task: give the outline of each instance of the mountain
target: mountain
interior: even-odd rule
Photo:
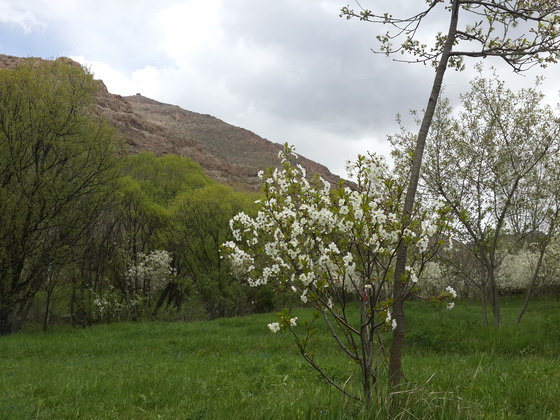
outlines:
[[[139,94],[126,97],[109,93],[103,81],[98,80],[97,105],[99,113],[113,125],[126,144],[131,153],[150,151],[158,155],[175,154],[188,157],[199,163],[210,177],[217,181],[254,190],[260,189],[262,182],[257,176],[258,171],[278,164],[278,152],[282,149],[282,145],[269,141],[248,130],[231,125],[212,116],[185,110],[177,106],[163,103],[145,97]],[[307,171],[309,175],[319,174],[332,183],[337,183],[340,178],[332,173],[324,166],[301,156],[298,161]],[[0,55],[0,68],[13,68],[28,59],[11,56]],[[67,58],[58,58],[72,65],[80,65]]]

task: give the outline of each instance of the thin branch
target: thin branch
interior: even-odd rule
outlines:
[[[333,336],[339,345],[348,356],[357,361],[359,360],[359,357],[355,351],[353,352],[347,348],[345,344],[341,341],[329,320],[327,316],[324,312],[321,312],[321,313]],[[354,343],[351,344],[355,345]]]
[[[310,355],[306,352],[305,347],[295,332],[291,329],[289,329],[294,337],[300,353],[304,358],[315,370],[319,372],[322,377],[330,384],[347,396],[358,401],[361,401],[361,399],[355,395],[351,394],[343,388],[338,384],[324,372],[322,368],[316,363]]]

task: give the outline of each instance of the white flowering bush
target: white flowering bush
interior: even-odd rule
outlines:
[[[171,254],[165,250],[155,250],[147,254],[139,253],[137,262],[129,267],[125,274],[128,286],[128,288],[134,290],[137,295],[141,296],[143,300],[150,304],[150,298],[153,293],[161,291],[175,274],[175,272],[171,265],[172,261]],[[134,301],[141,305],[142,300],[135,299]]]
[[[496,273],[496,281],[500,292],[507,293],[519,293],[526,290],[532,278],[538,258],[537,252],[527,249],[523,249],[518,252],[505,255]]]
[[[559,291],[560,281],[560,236],[558,235],[552,239],[550,244],[547,248],[544,258],[543,271],[541,280],[544,287],[553,288]]]
[[[450,298],[456,298],[458,292],[464,295],[464,281],[440,259],[437,261],[432,260],[425,264],[418,282],[418,295],[437,301],[441,291],[448,291],[453,290],[454,296],[445,295],[446,300]]]
[[[126,300],[121,292],[110,286],[105,290],[101,290],[97,292],[91,290],[93,300],[92,301],[92,317],[95,322],[110,322],[126,320],[137,314],[139,308],[141,307],[145,300],[142,296],[138,295],[133,296]]]
[[[92,291],[93,299],[93,305],[92,316],[94,321],[99,322],[110,322],[118,319],[122,309],[122,304],[119,300],[117,295],[110,288],[109,292],[103,293],[96,293]]]
[[[553,286],[560,284],[559,268],[560,254],[560,248],[558,238],[553,238],[545,250],[541,267],[538,266],[539,250],[537,243],[531,244],[527,247],[520,250],[516,253],[507,254],[503,259],[497,271],[496,279],[500,292],[507,293],[519,293],[524,292],[530,287],[537,290]],[[535,283],[531,284],[537,267],[539,267]]]
[[[407,228],[403,230],[401,209],[404,193],[403,180],[395,177],[381,156],[359,156],[356,162],[348,165],[349,174],[356,180],[355,185],[340,185],[335,188],[318,176],[309,181],[302,166],[294,163],[297,158],[293,148],[287,145],[279,155],[283,167],[258,174],[264,181],[265,200],[258,202],[259,210],[255,218],[242,213],[236,215],[230,222],[234,240],[224,244],[223,249],[235,273],[245,278],[253,286],[272,284],[295,293],[303,303],[312,305],[324,320],[343,351],[360,366],[364,397],[369,398],[370,385],[376,381],[384,358],[382,330],[397,326],[391,316],[393,268],[397,244],[402,240],[406,242],[411,253],[410,263],[402,280],[407,286],[406,291],[412,290],[418,280],[419,268],[432,253],[432,246],[441,245],[440,236],[447,227],[445,209],[437,203],[413,215]],[[303,336],[296,332],[297,321],[285,311],[280,313],[277,321],[267,325],[272,332],[287,330],[293,334],[301,354],[330,383],[348,395],[351,394],[321,369],[308,349],[308,342],[312,335],[311,323],[305,322],[307,334]],[[448,292],[442,292],[442,298],[452,297]]]

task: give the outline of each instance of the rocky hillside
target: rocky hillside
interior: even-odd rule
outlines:
[[[214,117],[185,110],[177,106],[162,103],[139,95],[124,97],[109,93],[103,82],[99,81],[97,103],[99,112],[113,124],[128,146],[130,152],[150,151],[160,155],[171,153],[189,157],[199,163],[214,180],[255,190],[260,188],[260,181],[257,176],[258,171],[278,164],[278,152],[282,146],[267,140],[250,131],[226,123]],[[339,178],[322,165],[300,156],[300,162],[310,174],[318,173],[335,184]],[[14,68],[26,59],[10,56],[0,55],[0,68]],[[67,58],[59,58],[73,65],[80,65]]]

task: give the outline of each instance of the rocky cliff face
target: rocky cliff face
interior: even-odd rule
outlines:
[[[278,154],[282,146],[262,138],[250,131],[226,123],[214,117],[185,110],[177,106],[162,103],[139,95],[124,97],[109,93],[103,82],[98,80],[97,106],[100,114],[112,124],[127,145],[131,153],[147,151],[162,155],[171,153],[189,157],[200,164],[211,178],[217,181],[256,190],[260,188],[261,182],[257,176],[258,171],[278,164]],[[332,183],[338,182],[339,178],[322,165],[300,156],[299,162],[310,175],[318,173]],[[0,68],[13,68],[26,60],[18,57],[0,55]],[[74,65],[80,65],[67,58],[58,58]]]

